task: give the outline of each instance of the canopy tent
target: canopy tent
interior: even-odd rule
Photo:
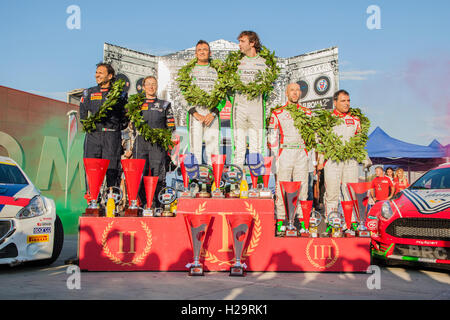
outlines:
[[[369,156],[374,164],[397,165],[409,170],[420,171],[428,170],[446,161],[445,159],[447,155],[445,148],[436,139],[427,146],[423,146],[402,141],[391,137],[379,127],[377,126],[369,136],[369,139],[366,148]]]

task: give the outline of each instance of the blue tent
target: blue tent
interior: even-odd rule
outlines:
[[[428,146],[423,146],[405,142],[391,137],[378,126],[369,136],[369,139],[366,147],[369,155],[369,157],[380,158],[444,158],[446,155],[441,144],[436,139]]]
[[[417,171],[427,170],[441,163],[445,162],[446,152],[444,147],[435,139],[429,146],[418,145],[401,141],[390,136],[378,126],[369,136],[369,139],[366,148],[369,156],[374,164],[389,164],[402,166],[412,170],[419,170]]]

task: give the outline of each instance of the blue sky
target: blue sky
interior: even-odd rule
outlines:
[[[107,42],[147,53],[161,55],[191,47],[200,38],[210,41],[221,39],[235,41],[240,30],[249,29],[258,32],[263,44],[275,51],[278,56],[287,57],[338,45],[341,78],[340,87],[350,91],[353,106],[362,107],[372,121],[372,129],[379,125],[389,134],[404,141],[426,145],[436,138],[444,145],[450,143],[450,91],[446,85],[450,81],[449,0],[439,0],[427,2],[398,0],[296,1],[148,1],[28,1],[0,1],[0,85],[64,100],[66,91],[94,85],[95,64],[102,59],[103,42]],[[69,15],[65,10],[71,5],[78,5],[81,11],[81,30],[70,30],[65,26]],[[381,15],[381,30],[369,30],[365,24],[370,15],[365,10],[371,5],[378,5]]]

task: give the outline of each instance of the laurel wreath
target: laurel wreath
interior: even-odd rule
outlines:
[[[91,115],[86,119],[81,121],[83,132],[90,133],[96,130],[96,124],[102,121],[107,115],[108,111],[112,110],[113,106],[117,105],[119,99],[123,91],[125,85],[125,81],[123,79],[119,79],[112,84],[112,87],[108,94],[106,99],[102,105],[96,113]]]
[[[344,123],[344,120],[333,115],[329,111],[322,109],[316,110],[311,124],[312,128],[317,134],[319,141],[316,145],[316,150],[324,155],[325,160],[330,159],[337,162],[354,159],[361,163],[367,158],[367,152],[365,149],[368,139],[368,133],[370,126],[370,121],[362,112],[359,108],[351,108],[349,111],[349,116],[356,117],[360,120],[361,126],[361,131],[356,134],[347,142],[343,143],[340,136],[333,132],[333,127]]]
[[[152,235],[151,231],[147,225],[141,220],[141,225],[143,229],[146,234],[147,238],[146,246],[141,254],[133,258],[132,262],[124,262],[119,258],[112,253],[107,244],[107,237],[115,221],[111,221],[107,226],[103,232],[102,237],[102,243],[103,251],[108,258],[115,264],[123,266],[129,266],[136,265],[142,262],[142,261],[148,254],[152,246]]]
[[[315,130],[311,124],[312,117],[307,115],[301,108],[297,108],[297,105],[293,104],[288,104],[285,108],[290,114],[294,122],[294,126],[297,128],[299,133],[304,141],[307,151],[314,149],[316,144],[315,137]],[[266,121],[267,127],[270,122],[270,117],[273,112],[274,111],[282,107],[282,105],[278,105],[271,109],[268,117]]]
[[[237,72],[242,58],[246,55],[240,51],[233,51],[229,53],[225,60],[223,71],[225,77],[224,81],[228,88],[228,90],[239,92],[245,94],[249,100],[251,100],[262,95],[268,96],[273,91],[273,84],[278,77],[280,70],[276,63],[275,52],[270,52],[264,45],[258,55],[265,59],[265,62],[268,68],[263,71],[259,71],[254,81],[247,84],[244,84],[241,79],[240,74]]]
[[[332,243],[336,249],[336,253],[332,261],[331,261],[324,266],[320,265],[313,260],[309,253],[309,250],[314,240],[309,241],[306,247],[306,255],[310,263],[315,267],[319,269],[327,269],[335,264],[339,256],[339,247],[333,239],[330,239]]]
[[[136,129],[139,133],[145,140],[162,147],[167,151],[174,146],[172,139],[172,133],[170,129],[164,128],[150,128],[147,122],[143,118],[141,111],[141,108],[145,100],[145,93],[139,93],[130,96],[127,103],[124,108],[126,109],[126,115],[133,124]]]
[[[186,101],[192,106],[203,106],[209,109],[216,107],[220,102],[226,98],[227,87],[222,69],[223,63],[219,60],[210,60],[210,66],[216,70],[218,77],[214,85],[213,90],[209,93],[203,90],[197,85],[193,83],[193,79],[191,75],[192,70],[196,65],[198,61],[196,57],[179,70],[176,80],[181,91]]]
[[[248,246],[244,251],[242,255],[243,261],[246,257],[250,256],[259,244],[262,233],[262,229],[261,222],[259,216],[253,206],[247,202],[245,202],[246,209],[250,214],[253,218],[254,222],[253,232],[252,233],[252,237]],[[222,265],[232,266],[236,259],[236,258],[226,261],[221,260],[215,255],[207,250],[203,248],[201,253],[202,257],[204,257],[207,262],[212,263],[218,263],[220,267]],[[200,214],[205,209],[202,210],[201,206],[196,210],[196,214]]]

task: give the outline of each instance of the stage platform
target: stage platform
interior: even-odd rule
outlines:
[[[233,245],[226,216],[236,214],[250,214],[253,218],[244,251],[243,260],[247,266],[247,271],[342,272],[365,272],[370,264],[370,238],[285,238],[275,237],[274,206],[273,200],[267,199],[179,199],[177,217],[119,217],[115,218],[97,217],[80,217],[79,246],[79,265],[81,270],[94,271],[187,271],[186,264],[193,262],[193,253],[189,234],[183,213],[211,214],[212,218],[204,242],[201,261],[204,265],[205,271],[228,271],[234,260]]]

